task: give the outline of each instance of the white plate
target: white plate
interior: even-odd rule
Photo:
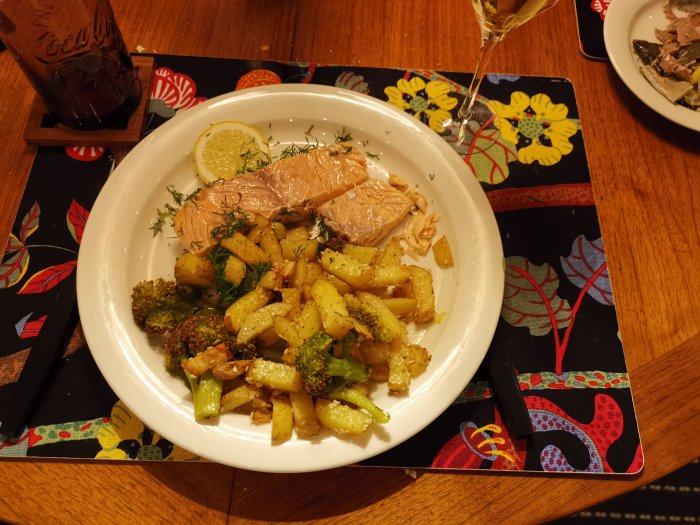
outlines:
[[[97,199],[84,232],[78,266],[77,285],[80,314],[87,341],[101,372],[120,399],[148,426],[181,447],[210,460],[250,470],[277,472],[299,472],[325,469],[359,462],[397,445],[427,426],[451,404],[475,373],[492,339],[500,312],[504,282],[501,241],[492,210],[479,184],[453,149],[427,127],[384,102],[343,89],[318,86],[286,85],[245,90],[210,100],[175,116],[138,144],[113,173]],[[389,396],[382,384],[371,397],[391,414],[391,422],[354,439],[340,439],[327,432],[313,439],[293,438],[284,444],[270,444],[270,425],[253,425],[246,414],[225,414],[215,423],[195,423],[188,386],[164,371],[161,354],[134,323],[130,309],[130,290],[138,281],[160,277],[172,278],[174,259],[183,249],[170,230],[154,239],[149,229],[157,208],[169,201],[168,184],[185,193],[197,186],[190,152],[199,134],[212,122],[236,119],[256,125],[275,142],[304,142],[306,129],[321,142],[334,143],[334,134],[345,127],[362,150],[380,155],[379,161],[370,160],[373,176],[386,177],[388,170],[402,176],[426,196],[431,210],[442,214],[438,234],[447,234],[457,263],[453,269],[440,271],[429,255],[423,262],[434,270],[438,310],[445,313],[443,322],[412,333],[412,339],[425,345],[434,355],[427,372],[413,382],[408,396]]]
[[[644,103],[659,114],[676,123],[696,131],[700,131],[700,113],[672,103],[646,80],[639,70],[632,46],[633,39],[644,39],[652,42],[656,41],[654,29],[667,27],[668,21],[663,12],[664,0],[614,0],[608,8],[604,24],[604,38],[607,51],[612,65],[628,88]]]

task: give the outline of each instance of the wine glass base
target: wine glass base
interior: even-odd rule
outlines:
[[[444,127],[449,133],[446,139],[461,156],[465,157],[484,152],[494,146],[500,135],[500,130],[493,125],[495,117],[486,105],[478,101],[474,105],[468,117],[452,119],[443,123]]]

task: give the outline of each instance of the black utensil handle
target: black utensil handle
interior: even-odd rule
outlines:
[[[502,408],[506,425],[513,436],[520,438],[532,435],[534,430],[519,384],[515,369],[501,349],[492,348],[487,355],[487,368],[490,382],[497,400]]]

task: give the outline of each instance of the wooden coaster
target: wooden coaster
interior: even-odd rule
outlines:
[[[47,121],[51,120],[43,103],[37,95],[33,101],[23,135],[26,143],[47,146],[95,146],[114,147],[133,146],[140,140],[144,125],[145,117],[150,99],[153,72],[154,58],[149,56],[133,56],[132,61],[136,69],[141,84],[142,94],[139,105],[134,111],[128,121],[127,127],[123,129],[107,129],[88,131],[77,130],[69,128],[57,123],[53,125],[46,125]]]

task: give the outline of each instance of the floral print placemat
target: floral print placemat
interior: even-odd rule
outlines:
[[[520,470],[559,472],[636,473],[642,468],[643,459],[610,279],[595,206],[573,86],[566,79],[491,75],[484,81],[480,103],[492,116],[470,144],[460,145],[442,123],[455,115],[470,79],[470,74],[441,72],[157,55],[146,134],[173,116],[215,96],[247,87],[279,83],[307,83],[333,85],[375,96],[423,121],[457,150],[485,189],[499,223],[505,254],[506,287],[501,316],[493,345],[504,345],[515,365],[536,434],[528,439],[511,438],[482,370],[437,421],[408,441],[362,464],[414,468]],[[90,207],[111,169],[113,154],[103,148],[40,148],[0,268],[0,328],[5,343],[0,351],[0,405],[12,403],[13,389],[20,381],[23,366],[46,320],[47,305],[75,271],[76,254]],[[73,330],[22,436],[0,443],[0,456],[174,460],[200,460],[144,426],[110,390],[92,359],[78,324]]]

